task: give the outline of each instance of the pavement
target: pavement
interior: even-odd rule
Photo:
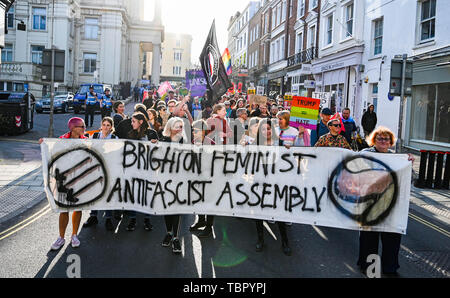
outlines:
[[[40,146],[38,143],[38,136],[35,140],[23,139],[19,137],[0,137],[0,224],[1,224],[29,210],[42,201],[46,199],[42,170],[42,162]],[[131,97],[124,101],[126,105],[131,102]]]

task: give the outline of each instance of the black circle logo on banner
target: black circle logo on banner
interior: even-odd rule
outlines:
[[[207,78],[209,83],[211,86],[215,85],[218,79],[219,67],[219,62],[221,58],[220,54],[217,51],[212,45],[208,45],[206,52],[206,54],[204,57],[204,65],[206,69]]]
[[[328,193],[331,200],[336,207],[344,214],[364,226],[372,226],[378,224],[389,215],[396,202],[398,194],[398,181],[396,173],[388,166],[384,163],[372,157],[364,156],[357,156],[345,160],[332,172],[328,184]]]
[[[48,189],[53,194],[56,204],[60,207],[66,208],[83,206],[92,203],[100,198],[105,194],[107,187],[107,172],[102,159],[99,154],[88,148],[80,147],[82,148],[72,149],[57,155],[52,160],[49,165],[48,172],[49,181],[48,182]]]

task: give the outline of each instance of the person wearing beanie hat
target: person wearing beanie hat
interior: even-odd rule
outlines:
[[[58,138],[63,139],[88,139],[85,135],[85,128],[86,128],[84,120],[75,116],[68,121],[68,126],[69,132]],[[65,238],[64,240],[66,230],[69,220],[69,212],[64,212],[59,214],[59,236],[57,240],[52,244],[51,249],[55,251],[63,247],[65,243]],[[82,211],[75,211],[72,215],[72,229],[71,244],[73,248],[80,247],[80,242],[77,236],[81,220],[82,215]],[[39,144],[43,143],[43,139],[39,139]]]

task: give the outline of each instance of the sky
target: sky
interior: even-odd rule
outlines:
[[[250,1],[244,0],[162,0],[162,15],[163,24],[166,32],[189,34],[193,36],[192,47],[192,62],[197,62],[202,50],[213,21],[215,18],[217,38],[220,51],[222,54],[227,46],[228,38],[228,26],[230,18],[238,11],[242,12],[246,7]],[[154,0],[146,0],[146,10],[151,11],[153,10]],[[153,12],[146,14],[150,21],[153,17]]]

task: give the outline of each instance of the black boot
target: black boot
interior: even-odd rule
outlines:
[[[200,238],[207,238],[211,236],[212,234],[212,227],[208,225],[207,225],[204,230],[199,233],[198,236]]]
[[[283,240],[285,241],[282,241],[282,249],[284,254],[288,256],[291,256],[292,252],[291,248],[290,248],[287,240]]]
[[[151,231],[153,228],[152,224],[150,223],[150,219],[148,218],[144,218],[144,229],[147,231]]]
[[[107,231],[112,231],[114,230],[114,226],[113,225],[112,220],[111,218],[107,218],[105,221],[105,226]]]
[[[263,234],[258,234],[258,241],[255,248],[256,248],[256,252],[262,252],[262,251],[264,247],[264,241]]]
[[[206,227],[206,223],[207,224],[204,216],[202,217],[199,216],[199,219],[197,223],[191,226],[190,225],[189,231],[197,231],[201,228]]]
[[[134,231],[136,227],[136,218],[130,218],[130,220],[127,227],[127,231]]]

